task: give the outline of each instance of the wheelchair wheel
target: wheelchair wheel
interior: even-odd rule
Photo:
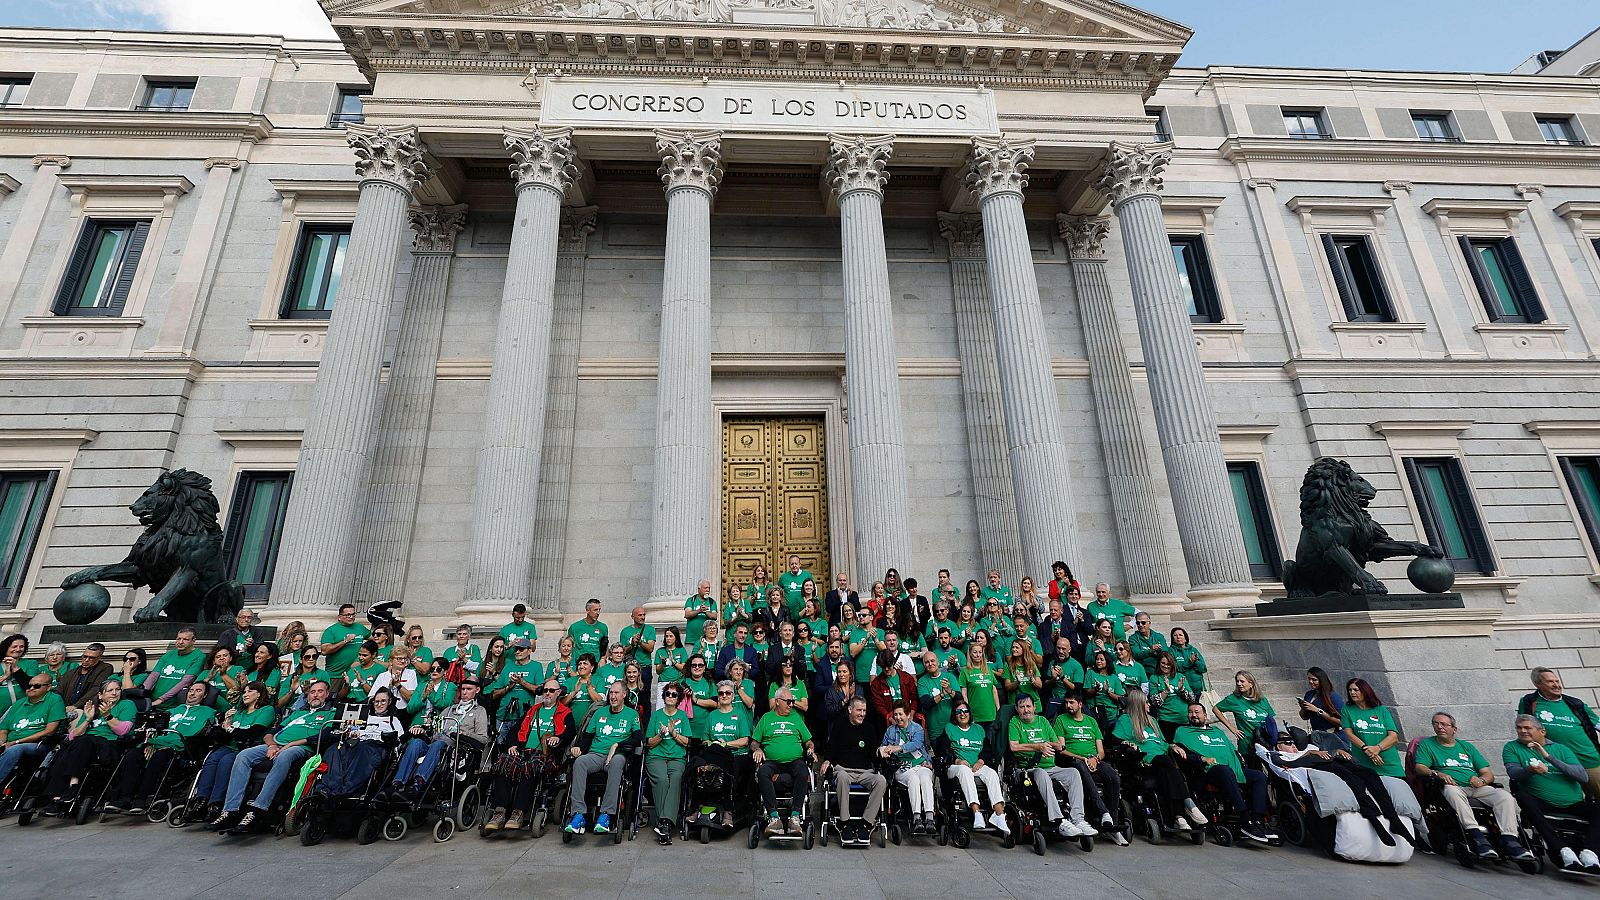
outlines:
[[[369,845],[375,842],[380,836],[381,821],[370,816],[361,818],[356,834],[358,845]]]
[[[891,843],[896,846],[900,846],[904,839],[904,832],[900,825],[891,823],[888,830],[889,832],[888,836]]]
[[[478,785],[470,785],[462,792],[455,809],[454,820],[455,828],[462,830],[468,830],[475,825],[480,816],[481,808]]]
[[[167,826],[173,828],[184,828],[188,823],[185,804],[181,803],[173,803],[165,819]]]
[[[1046,847],[1046,839],[1042,830],[1035,829],[1033,833],[1032,842],[1032,848],[1034,853],[1039,856],[1044,856]]]
[[[80,797],[75,810],[74,820],[77,825],[85,825],[93,812],[93,802],[89,799]]]
[[[1525,874],[1534,875],[1542,874],[1545,868],[1544,858],[1540,856],[1532,860],[1522,860],[1516,861],[1516,864]]]
[[[1310,839],[1309,828],[1304,815],[1297,803],[1286,800],[1279,804],[1277,811],[1278,829],[1280,836],[1288,843],[1298,847],[1306,846]]]
[[[1476,857],[1464,843],[1453,845],[1451,849],[1456,860],[1463,868],[1472,869],[1477,867],[1478,861]]]
[[[887,836],[888,829],[883,827],[873,827],[871,835],[871,843],[882,850],[887,844]]]
[[[753,850],[757,848],[760,837],[760,823],[752,825],[748,833],[747,844],[748,848]]]
[[[802,835],[802,848],[806,850],[811,850],[815,844],[817,833],[817,829],[815,825],[811,823],[807,823],[804,827]]]
[[[309,847],[315,846],[321,843],[325,837],[327,825],[325,817],[311,816],[302,816],[299,837],[302,846]]]
[[[573,834],[563,829],[562,834],[562,844],[570,844],[573,839]]]
[[[710,827],[707,825],[701,825],[698,830],[698,837],[699,841],[702,845],[706,845],[710,843]]]
[[[435,824],[433,830],[433,838],[436,843],[442,843],[450,840],[456,830],[456,822],[451,818],[445,817],[438,820]]]
[[[395,842],[404,838],[409,829],[409,823],[407,817],[403,815],[393,815],[384,820],[382,827],[382,836],[386,841]]]
[[[1087,853],[1093,852],[1094,846],[1094,836],[1083,836],[1078,839],[1078,844],[1081,851]]]
[[[937,829],[936,836],[936,841],[938,846],[948,846],[951,836],[948,828],[942,825]]]
[[[952,831],[951,838],[951,844],[957,849],[966,849],[970,847],[971,839],[971,833],[968,829],[957,827]]]
[[[1146,819],[1144,823],[1145,838],[1151,845],[1158,845],[1162,843],[1162,829],[1158,820],[1153,816]]]
[[[1230,847],[1234,845],[1235,841],[1233,833],[1231,829],[1225,826],[1216,826],[1213,830],[1211,837],[1213,843],[1222,847]]]
[[[533,815],[531,827],[532,836],[537,839],[542,837],[546,832],[548,824],[548,811],[544,809],[539,809]]]
[[[1002,839],[1002,849],[1013,849],[1016,845],[1016,839],[1015,828],[1013,830],[1005,834]],[[968,839],[970,843],[970,835]]]
[[[27,826],[31,824],[36,816],[34,810],[29,810],[18,813],[17,818],[17,824],[20,826]]]
[[[611,833],[611,841],[615,846],[621,843],[626,826],[619,826],[613,829]]]
[[[160,823],[166,820],[169,812],[173,807],[173,804],[165,800],[155,800],[151,804],[146,813],[145,819],[152,824]]]
[[[1204,845],[1206,838],[1206,832],[1204,827],[1193,827],[1188,834],[1189,839],[1192,844],[1196,846]]]

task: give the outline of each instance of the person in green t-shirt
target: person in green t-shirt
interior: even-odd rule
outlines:
[[[801,828],[798,815],[798,806],[789,810],[787,822],[779,824],[780,810],[776,795],[776,780],[781,774],[791,776],[793,796],[797,801],[807,795],[810,785],[810,770],[808,761],[814,752],[812,736],[801,714],[793,708],[793,694],[787,689],[781,689],[773,698],[772,709],[761,718],[751,733],[752,759],[757,767],[757,778],[768,819],[766,833],[769,837],[785,826],[791,834],[798,834]],[[796,565],[798,558],[790,557]]]
[[[683,615],[685,622],[685,641],[692,645],[699,642],[702,638],[707,623],[717,622],[717,606],[715,598],[711,593],[711,581],[702,579],[698,585],[696,593],[685,599]]]
[[[1090,620],[1095,621],[1104,619],[1111,621],[1115,640],[1123,640],[1126,635],[1126,618],[1137,615],[1138,611],[1136,607],[1118,598],[1112,597],[1109,585],[1102,582],[1095,586],[1095,599],[1088,604],[1085,610]]]
[[[798,617],[803,608],[803,584],[807,581],[817,582],[816,576],[809,571],[802,568],[800,558],[796,555],[790,555],[788,559],[788,569],[777,578],[777,587],[782,590],[785,602],[793,617]]]
[[[534,703],[536,691],[545,678],[541,664],[534,659],[530,639],[518,638],[513,643],[513,660],[505,665],[497,678],[488,688],[489,700],[497,704],[497,721],[506,722],[515,720]]]
[[[153,706],[159,709],[166,709],[179,703],[190,685],[199,675],[205,663],[205,654],[195,647],[195,630],[191,627],[185,626],[179,630],[174,638],[172,647],[160,657],[146,678],[143,687]]]
[[[536,624],[527,619],[527,608],[525,604],[517,603],[511,608],[512,620],[499,630],[498,636],[505,640],[508,646],[520,638],[527,638],[535,651],[537,651],[538,631]]]
[[[1047,718],[1057,715],[1063,707],[1068,694],[1081,688],[1085,681],[1086,672],[1083,664],[1073,657],[1070,638],[1062,636],[1055,640],[1055,653],[1046,662],[1044,676],[1045,689],[1044,714]]]
[[[299,653],[298,662],[278,687],[277,705],[281,709],[289,708],[300,709],[304,707],[306,691],[314,681],[331,682],[329,675],[319,666],[320,652],[315,646],[305,646]],[[396,670],[404,670],[401,666]],[[390,661],[394,659],[392,654]]]
[[[1199,698],[1189,691],[1186,680],[1176,673],[1176,664],[1169,652],[1161,651],[1154,667],[1156,671],[1150,678],[1147,687],[1158,723],[1169,742],[1173,740],[1176,731],[1189,723],[1189,704]]]
[[[646,624],[646,609],[642,606],[635,606],[630,613],[631,624],[623,628],[619,637],[619,642],[630,656],[639,663],[642,672],[649,671],[652,664],[658,638],[657,629],[653,626]]]
[[[1235,739],[1241,754],[1248,754],[1258,732],[1265,728],[1266,739],[1262,742],[1267,746],[1274,746],[1279,728],[1273,707],[1260,690],[1257,680],[1251,672],[1241,669],[1235,676],[1235,690],[1215,705],[1213,711],[1223,726]],[[1224,712],[1233,713],[1234,722],[1231,727],[1223,716]],[[1403,772],[1398,772],[1396,777],[1403,777]]]
[[[1181,627],[1171,628],[1169,650],[1173,656],[1179,673],[1185,677],[1190,691],[1197,697],[1207,690],[1205,676],[1208,671],[1206,661],[1198,649],[1190,642],[1187,630]]]
[[[585,603],[585,618],[570,624],[567,634],[574,640],[573,658],[576,659],[585,654],[591,655],[597,664],[605,655],[609,639],[609,631],[607,625],[599,620],[601,601],[591,598]]]
[[[47,816],[60,815],[76,797],[83,778],[91,766],[98,765],[109,769],[115,761],[115,741],[131,729],[137,713],[133,700],[124,699],[121,680],[111,679],[102,684],[94,699],[76,711],[67,730],[68,741],[61,746],[49,768],[43,792],[46,802],[40,813]],[[30,685],[49,677],[47,672],[39,671],[30,676]]]
[[[669,626],[660,632],[660,643],[653,655],[654,682],[659,685],[682,680],[690,652],[683,644],[679,629],[675,626]]]
[[[587,782],[591,775],[603,769],[606,773],[606,785],[600,801],[600,811],[594,823],[594,834],[608,834],[614,826],[628,753],[639,743],[641,728],[637,712],[625,703],[627,689],[619,682],[611,685],[606,695],[606,705],[595,710],[570,753],[574,760],[571,768],[568,812],[570,818],[564,829],[570,834],[584,834],[586,829]]]
[[[952,718],[937,738],[941,757],[947,759],[946,777],[956,779],[973,818],[972,829],[977,830],[992,827],[1003,835],[1011,833],[1006,818],[1003,788],[989,749],[986,732],[981,726],[973,723],[971,706],[963,700],[956,700],[953,707]],[[981,782],[991,806],[990,817],[986,822],[982,811],[977,786]]]
[[[437,659],[446,664],[446,671],[459,661],[461,674],[453,680],[458,682],[467,678],[477,678],[481,669],[483,658],[481,650],[471,642],[472,626],[465,624],[456,627],[454,634],[455,642],[443,651]]]
[[[1515,719],[1516,739],[1502,748],[1502,761],[1511,782],[1519,786],[1518,797],[1524,815],[1543,840],[1548,852],[1564,872],[1594,874],[1600,871],[1600,858],[1593,848],[1600,847],[1600,805],[1585,795],[1584,783],[1588,774],[1570,747],[1551,740],[1544,725],[1535,715],[1523,713]],[[1549,825],[1546,815],[1552,812],[1579,817],[1587,824],[1581,850]]]
[[[248,834],[291,777],[298,774],[303,763],[313,755],[324,729],[336,723],[337,711],[329,703],[330,694],[327,680],[318,679],[305,688],[306,708],[286,713],[276,732],[267,734],[263,744],[241,751],[235,759],[222,812],[211,824],[218,830],[231,834]],[[269,774],[254,797],[246,803],[252,768],[266,760],[272,760]]]
[[[195,683],[215,690],[213,705],[218,711],[230,708],[239,696],[245,682],[243,666],[235,664],[235,652],[232,645],[218,644],[207,654]]]
[[[1168,808],[1179,812],[1169,825],[1179,832],[1189,832],[1192,826],[1203,827],[1208,820],[1195,803],[1170,745],[1162,735],[1158,726],[1148,715],[1148,699],[1141,688],[1129,688],[1122,702],[1122,714],[1111,729],[1111,735],[1140,757],[1141,761],[1155,781],[1155,793],[1165,801]],[[1143,777],[1130,772],[1130,777]]]
[[[1405,778],[1404,766],[1397,746],[1400,742],[1398,728],[1391,713],[1365,679],[1353,678],[1346,684],[1347,701],[1342,713],[1342,725],[1356,762],[1381,774],[1399,778]]]
[[[1560,676],[1550,668],[1540,666],[1532,669],[1531,676],[1536,691],[1519,700],[1517,711],[1535,716],[1546,729],[1551,742],[1565,745],[1591,776],[1584,786],[1585,794],[1600,799],[1600,739],[1595,730],[1600,724],[1600,714],[1580,700],[1565,693]]]
[[[15,766],[25,759],[40,759],[48,749],[43,741],[57,733],[66,717],[66,711],[60,695],[51,690],[49,676],[41,673],[27,676],[24,699],[14,702],[0,717],[0,784],[3,784]]]
[[[588,654],[584,654],[577,659],[575,674],[563,680],[562,685],[564,693],[562,700],[572,711],[575,726],[581,731],[594,704],[603,702],[605,695],[600,688],[600,683],[597,678],[595,660]]]
[[[378,645],[369,639],[363,642],[357,653],[357,659],[345,673],[341,690],[344,699],[351,702],[365,702],[369,696],[378,677],[384,673],[386,667],[378,658]]]
[[[924,650],[920,657],[923,674],[917,680],[918,707],[926,721],[926,731],[934,741],[944,734],[960,691],[960,680],[958,676],[942,667],[938,655],[930,650]]]
[[[655,831],[659,844],[670,845],[681,798],[681,784],[686,764],[687,750],[691,740],[690,725],[687,715],[680,707],[683,689],[676,684],[667,684],[662,691],[662,706],[653,712],[645,731],[646,773],[650,783],[656,816]]]
[[[867,693],[878,654],[883,648],[884,644],[882,632],[871,622],[870,618],[857,614],[853,624],[845,635],[848,652],[854,663],[854,671],[858,689],[863,695]],[[847,615],[846,621],[851,621]]]
[[[1001,574],[998,569],[990,569],[987,573],[987,584],[980,589],[979,596],[980,606],[986,607],[992,602],[998,605],[1003,614],[1009,614],[1014,605],[1013,595],[1010,588],[1002,584]]]
[[[1088,699],[1091,713],[1100,720],[1103,730],[1108,730],[1121,713],[1125,690],[1121,679],[1117,677],[1111,661],[1113,656],[1105,651],[1094,651],[1089,654],[1083,689]]]
[[[1246,838],[1261,843],[1268,843],[1276,838],[1265,823],[1267,807],[1267,778],[1260,770],[1245,768],[1231,735],[1218,726],[1208,724],[1208,712],[1203,704],[1197,701],[1188,705],[1186,725],[1177,729],[1173,739],[1174,753],[1190,765],[1203,771],[1205,783],[1214,786],[1242,819],[1240,830]]]
[[[1097,814],[1101,832],[1106,832],[1118,846],[1128,846],[1125,830],[1116,828],[1117,817],[1121,816],[1120,775],[1113,765],[1106,761],[1102,728],[1097,720],[1086,713],[1084,696],[1079,689],[1068,691],[1063,701],[1063,711],[1052,724],[1061,745],[1056,758],[1058,764],[1075,768],[1079,773],[1092,814]]]
[[[777,592],[774,585],[752,584],[743,590],[736,582],[730,582],[720,612],[720,619],[723,629],[731,633],[734,627],[741,623],[750,624],[755,610],[764,606],[769,591]],[[757,571],[762,571],[760,566]]]
[[[1011,718],[1008,728],[1009,747],[1016,767],[1027,771],[1044,805],[1046,824],[1065,838],[1092,836],[1098,832],[1085,820],[1082,777],[1075,767],[1057,768],[1054,759],[1064,744],[1046,719],[1038,715],[1033,697],[1024,693],[1016,699],[1016,715]],[[1067,792],[1068,807],[1064,811],[1055,793],[1058,786]]]
[[[686,698],[694,708],[691,712],[692,738],[706,739],[706,717],[718,704],[718,688],[711,676],[710,667],[706,658],[698,653],[690,653],[681,683],[687,692]],[[730,684],[729,690],[730,702],[733,702],[735,686]]]
[[[1135,616],[1136,628],[1127,638],[1134,659],[1143,666],[1148,676],[1153,676],[1156,671],[1157,655],[1168,650],[1166,639],[1162,635],[1151,628],[1151,616],[1146,612],[1140,611]]]
[[[357,657],[357,652],[362,642],[369,637],[370,631],[366,626],[355,622],[356,608],[351,604],[344,604],[339,607],[336,622],[323,631],[319,640],[325,667],[331,678],[341,677]]]
[[[1445,802],[1455,814],[1475,853],[1480,859],[1495,860],[1499,855],[1488,839],[1488,830],[1479,823],[1469,801],[1476,800],[1491,808],[1500,831],[1501,848],[1507,859],[1532,861],[1535,856],[1518,842],[1518,804],[1509,792],[1495,784],[1495,775],[1488,761],[1472,743],[1458,738],[1454,715],[1441,711],[1434,714],[1430,722],[1435,735],[1419,741],[1415,749],[1413,771],[1419,777],[1433,780]]]
[[[126,813],[134,816],[143,815],[149,807],[177,754],[206,727],[215,720],[216,710],[205,702],[209,687],[200,681],[189,686],[183,703],[171,709],[166,729],[151,735],[145,743],[128,748],[116,768],[116,779],[108,788],[109,798],[102,808],[109,813]]]
[[[996,746],[995,724],[1001,702],[1001,681],[999,673],[991,669],[981,645],[973,645],[968,648],[968,664],[960,672],[962,684],[963,698],[971,707],[974,723],[984,728],[989,735],[991,746]]]
[[[604,661],[597,669],[595,675],[596,686],[603,694],[612,683],[619,683],[624,680],[627,657],[627,649],[620,641],[609,645]]]

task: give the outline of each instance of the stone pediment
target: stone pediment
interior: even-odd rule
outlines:
[[[330,17],[347,18],[399,14],[534,19],[552,18],[650,22],[663,21],[829,27],[844,30],[880,29],[902,31],[1029,34],[1048,36],[1089,36],[1125,40],[1186,41],[1191,32],[1187,28],[1113,0],[319,0]]]

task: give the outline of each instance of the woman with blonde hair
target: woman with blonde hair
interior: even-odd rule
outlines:
[[[1270,702],[1264,696],[1254,675],[1245,669],[1235,673],[1235,690],[1213,707],[1212,713],[1241,746],[1241,754],[1246,753],[1258,730],[1265,728],[1268,737],[1264,744],[1269,747],[1275,745],[1278,729],[1274,710]],[[1233,713],[1234,723],[1231,727],[1223,716],[1224,711]]]
[[[1207,819],[1194,802],[1177,761],[1186,757],[1183,748],[1171,746],[1149,714],[1147,696],[1141,687],[1130,687],[1123,700],[1122,713],[1112,729],[1112,736],[1128,744],[1140,757],[1141,762],[1154,777],[1157,795],[1173,812],[1173,827],[1180,832],[1190,831],[1190,821],[1195,826],[1205,826]]]

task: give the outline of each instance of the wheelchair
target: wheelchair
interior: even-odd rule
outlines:
[[[111,742],[111,753],[116,762],[109,766],[92,761],[79,777],[79,782],[59,817],[82,825],[101,813],[106,793],[114,781],[126,750],[141,743],[141,735],[164,729],[167,721],[167,712],[153,709],[144,697],[133,697],[137,711],[132,726],[128,732]],[[42,778],[35,782],[35,790],[43,790],[46,784]],[[58,757],[64,748],[65,743],[52,752],[51,757]]]
[[[1500,852],[1499,839],[1501,833],[1490,809],[1479,801],[1469,799],[1468,803],[1479,826],[1486,829],[1491,846],[1497,851],[1493,858],[1479,857],[1472,848],[1465,829],[1443,795],[1443,785],[1434,778],[1418,778],[1413,784],[1422,807],[1428,842],[1433,853],[1443,858],[1453,858],[1463,867],[1469,869],[1484,866],[1514,867],[1527,874],[1540,874],[1544,868],[1543,842],[1531,828],[1519,827],[1518,840],[1534,854],[1534,860],[1509,860]],[[1530,835],[1534,841],[1538,841],[1540,849],[1536,850],[1528,839]]]
[[[183,747],[170,753],[156,787],[143,811],[144,819],[153,824],[165,821],[174,827],[182,827],[186,822],[186,810],[200,772],[200,767],[211,745],[213,725],[185,742]],[[104,823],[119,815],[138,815],[137,809],[114,812],[105,808],[102,796],[100,822]],[[125,752],[108,784],[107,791],[117,784],[126,756]]]
[[[935,837],[940,846],[950,845],[958,849],[967,849],[970,845],[973,830],[970,810],[959,782],[947,774],[953,757],[941,756],[935,760],[934,774],[936,803],[939,808],[936,818],[939,829]],[[1001,778],[1002,795],[999,799],[988,796],[988,789],[980,779],[975,782],[981,810],[985,811],[986,818],[991,817],[995,802],[1004,802],[1009,806],[1005,816],[1012,819],[1011,800],[1004,789],[1008,779]],[[1007,850],[1016,846],[1016,831],[1001,834],[1001,846]]]
[[[486,829],[490,816],[486,813],[479,816],[477,825],[480,838],[491,839],[497,836],[510,837],[513,833],[530,835],[535,839],[543,837],[553,819],[558,820],[566,808],[559,803],[565,795],[567,784],[567,771],[559,762],[544,762],[549,758],[542,755],[525,755],[521,766],[511,767],[508,755],[503,753],[495,759],[498,772],[491,771],[483,785],[480,795],[482,806],[487,807],[492,799],[494,781],[504,776],[519,784],[530,779],[534,780],[526,807],[521,808],[523,823],[516,829],[501,828],[491,831]],[[564,755],[567,747],[559,747],[559,752]],[[515,775],[510,774],[508,767],[515,768]]]
[[[918,833],[914,829],[911,800],[908,788],[895,778],[897,770],[892,764],[882,764],[877,771],[887,780],[884,806],[881,817],[887,825],[886,829],[889,842],[897,847],[905,843]],[[937,835],[947,830],[949,824],[935,785],[933,808],[934,830],[928,836],[937,839]]]
[[[1008,813],[1014,824],[1014,842],[1029,842],[1036,855],[1043,856],[1050,840],[1074,841],[1084,853],[1093,852],[1095,836],[1088,835],[1071,838],[1063,838],[1048,827],[1044,802],[1036,786],[1030,769],[1017,766],[1008,749],[1006,756],[1006,773],[1005,780],[1011,800]],[[1056,793],[1063,812],[1067,811],[1067,799],[1063,789],[1051,779],[1050,786]]]
[[[882,808],[876,821],[869,822],[864,818],[864,809],[870,791],[853,782],[848,791],[849,810],[840,810],[836,788],[840,772],[837,767],[830,767],[823,784],[823,816],[817,827],[817,843],[827,847],[830,831],[837,840],[840,847],[876,845],[879,849],[886,846],[890,835],[890,807],[896,800],[892,773],[878,771],[890,782],[886,787]],[[869,837],[865,843],[846,841],[846,826],[867,826]],[[860,806],[863,814],[854,812]]]
[[[482,816],[487,786],[480,771],[485,750],[479,742],[470,737],[457,733],[450,736],[428,783],[419,796],[380,795],[379,804],[395,816],[407,819],[411,828],[426,828],[431,820],[433,839],[439,843],[447,841],[458,831],[473,828]],[[408,741],[401,740],[398,750],[403,753]]]
[[[1205,843],[1205,828],[1195,827],[1182,818],[1182,811],[1172,808],[1173,804],[1158,794],[1155,779],[1138,750],[1122,741],[1114,740],[1106,744],[1107,758],[1122,775],[1122,821],[1130,826],[1133,832],[1141,834],[1150,844],[1159,844],[1168,838],[1181,837],[1198,846]]]
[[[637,835],[637,807],[643,773],[643,753],[636,749],[618,750],[625,758],[616,809],[609,832],[612,844],[620,844],[625,836],[632,841]],[[592,774],[586,785],[584,804],[584,815],[587,822],[596,823],[607,780],[603,771]],[[563,769],[565,779],[554,806],[565,820],[569,809],[572,785],[571,771],[577,757],[569,759]],[[562,844],[570,844],[577,835],[562,829]],[[591,823],[589,833],[593,833]]]
[[[25,826],[31,824],[37,816],[44,784],[48,775],[49,767],[62,743],[60,735],[54,735],[41,742],[47,747],[41,755],[20,761],[0,786],[0,819],[16,814],[18,825]]]
[[[1191,792],[1191,797],[1209,822],[1201,829],[1213,844],[1224,847],[1255,845],[1257,841],[1246,838],[1240,828],[1245,824],[1244,815],[1228,803],[1220,790],[1206,779],[1206,770],[1201,764],[1193,762],[1179,765]],[[1279,847],[1286,842],[1281,832],[1264,823],[1269,829],[1266,846]],[[1270,800],[1271,790],[1269,781],[1268,815],[1274,807]],[[1241,785],[1241,793],[1246,789]]]
[[[245,836],[270,832],[280,836],[299,836],[304,819],[296,814],[296,801],[305,767],[312,764],[311,780],[306,784],[306,794],[314,787],[316,776],[320,769],[320,753],[323,748],[331,746],[336,739],[337,726],[330,726],[321,732],[312,748],[314,753],[304,761],[290,778],[285,779],[277,795],[272,798],[265,809],[245,831],[236,825],[216,832],[224,836]],[[272,762],[264,758],[252,767],[245,794],[246,798],[259,798],[259,793],[272,767]],[[247,805],[258,806],[253,800]]]
[[[325,761],[319,763],[298,801],[290,809],[286,817],[285,832],[296,831],[302,845],[307,847],[319,845],[331,832],[354,832],[359,845],[373,844],[379,837],[391,842],[401,840],[409,830],[411,817],[396,809],[380,795],[398,763],[398,748],[389,746],[383,759],[356,792],[338,795],[320,789],[320,776],[328,769]]]
[[[768,842],[801,842],[803,849],[811,850],[816,840],[817,824],[811,819],[810,804],[811,793],[815,790],[816,777],[808,763],[803,783],[799,783],[789,774],[780,774],[775,784],[777,805],[775,810],[768,810],[758,790],[756,796],[754,820],[748,828],[747,846],[754,851],[764,840]],[[786,816],[798,818],[801,826],[797,834],[786,829],[770,836],[764,835],[764,828],[770,812],[777,812],[781,818]]]
[[[743,772],[713,763],[705,763],[697,767],[693,765],[699,754],[691,750],[688,768],[685,772],[679,820],[682,838],[686,840],[694,833],[701,844],[707,844],[715,837],[720,839],[744,829],[754,821],[757,803],[755,785],[753,781],[755,769],[748,755],[741,756]],[[731,812],[731,826],[724,826],[721,821],[723,812]]]

